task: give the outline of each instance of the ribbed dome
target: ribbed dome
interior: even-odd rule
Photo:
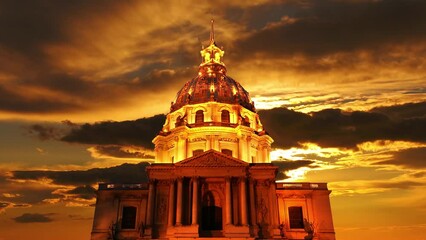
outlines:
[[[215,44],[214,36],[213,19],[212,21],[209,46],[203,48],[200,52],[202,59],[199,69],[198,76],[187,82],[177,94],[176,99],[171,106],[171,112],[178,110],[185,105],[203,103],[211,101],[232,104],[238,104],[255,113],[255,107],[249,96],[249,93],[236,81],[226,75],[226,69],[225,65],[222,61],[225,52]]]
[[[201,103],[212,101],[233,104],[238,104],[254,112],[255,112],[255,107],[249,96],[249,93],[236,81],[226,75],[226,70],[224,66],[219,64],[210,64],[201,66],[200,67],[199,75],[193,79],[185,83],[183,87],[177,94],[176,100],[171,106],[171,113],[185,105]]]

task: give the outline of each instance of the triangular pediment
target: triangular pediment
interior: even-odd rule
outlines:
[[[243,161],[236,158],[231,157],[217,151],[213,150],[209,150],[199,155],[194,157],[188,158],[175,164],[176,167],[245,167],[249,165],[249,164]]]

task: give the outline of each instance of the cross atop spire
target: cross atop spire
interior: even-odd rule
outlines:
[[[214,19],[211,19],[211,24],[210,39],[210,45],[213,44],[215,44],[214,35]]]

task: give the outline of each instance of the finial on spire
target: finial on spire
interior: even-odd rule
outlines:
[[[210,44],[214,44],[215,43],[214,36],[214,19],[211,19],[211,24],[210,39]]]
[[[210,41],[210,45],[204,48],[204,46],[200,52],[203,59],[201,64],[200,66],[206,65],[217,64],[224,66],[225,66],[223,62],[222,63],[222,58],[224,54],[223,50],[216,46],[214,36],[214,21],[212,18],[211,22]]]

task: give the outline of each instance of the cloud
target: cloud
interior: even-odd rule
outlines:
[[[153,160],[155,157],[152,152],[153,151],[142,148],[133,146],[127,146],[107,145],[100,145],[93,147],[89,148],[89,150],[92,154],[92,157],[97,158],[110,158],[125,159],[142,160],[146,160],[148,159]]]
[[[17,223],[46,223],[51,222],[54,220],[50,217],[55,214],[53,213],[42,214],[36,213],[25,213],[20,216],[13,218],[12,219]]]
[[[425,4],[421,1],[259,1],[255,3],[235,2],[197,3],[197,10],[187,11],[195,2],[191,1],[178,5],[169,1],[151,2],[130,1],[125,3],[121,2],[77,1],[70,3],[58,2],[47,4],[42,1],[35,1],[27,5],[27,9],[12,1],[3,1],[0,6],[4,10],[0,18],[0,26],[4,33],[0,38],[0,109],[1,113],[22,117],[33,117],[37,114],[48,113],[42,118],[60,119],[64,117],[85,122],[90,112],[91,121],[114,118],[127,119],[136,117],[135,113],[126,110],[143,107],[145,116],[162,112],[158,106],[167,109],[167,102],[158,103],[152,96],[172,96],[184,82],[196,75],[199,56],[197,52],[203,40],[208,36],[208,19],[204,20],[207,12],[213,12],[218,22],[217,32],[218,40],[227,45],[227,60],[234,69],[243,68],[246,72],[248,63],[257,76],[244,76],[245,81],[260,81],[267,78],[273,86],[285,79],[291,81],[299,76],[283,77],[283,73],[295,71],[302,74],[313,71],[321,73],[345,69],[337,78],[340,82],[349,79],[368,81],[375,77],[369,73],[383,77],[382,67],[391,69],[392,77],[403,75],[424,77],[425,72],[421,70],[424,62],[418,57],[426,48],[422,43],[425,36],[423,11]],[[331,79],[329,74],[313,78],[322,83]],[[405,93],[423,93],[424,89],[406,89]],[[271,78],[258,73],[263,71],[276,76]],[[115,114],[118,110],[124,108],[125,113]],[[379,66],[376,71],[370,71],[373,66]],[[364,63],[368,69],[358,67]],[[167,7],[169,11],[161,11]]]
[[[28,132],[29,135],[37,137],[38,139],[43,141],[48,140],[58,140],[62,137],[69,131],[62,127],[62,128],[57,125],[57,124],[53,125],[43,124],[34,124],[27,127],[26,128]]]
[[[9,179],[16,180],[32,180],[37,181],[43,179],[47,179],[51,180],[53,184],[73,186],[80,185],[86,186],[87,185],[93,185],[102,182],[127,183],[131,183],[146,182],[147,180],[145,169],[150,163],[142,162],[138,164],[123,164],[118,166],[107,168],[95,168],[87,170],[63,171],[45,171],[41,170],[35,171],[12,171],[13,176]]]
[[[10,208],[11,203],[7,202],[0,202],[0,213],[4,212],[9,206]]]
[[[377,163],[378,164],[389,164],[406,167],[406,168],[410,168],[421,169],[426,168],[426,158],[425,160],[426,152],[426,147],[420,147],[418,148],[414,148],[406,149],[393,153],[393,156],[391,160],[382,161]]]
[[[149,149],[153,148],[152,140],[160,131],[165,121],[165,115],[156,115],[152,117],[139,119],[133,121],[111,122],[113,121],[106,122],[102,122],[91,124],[83,124],[79,129],[74,129],[67,135],[62,138],[63,141],[89,144],[108,145],[135,145],[144,147]]]
[[[384,114],[392,119],[396,120],[418,118],[426,118],[426,102],[420,102],[416,103],[409,103],[401,105],[397,105],[385,107],[377,107],[370,110],[371,112],[375,112],[379,113]]]
[[[239,49],[237,55],[245,59],[244,55],[256,56],[256,54],[263,54],[269,57],[280,57],[296,54],[300,54],[312,56],[318,56],[357,50],[373,50],[385,45],[396,44],[417,43],[421,44],[426,37],[425,23],[426,18],[423,13],[426,8],[426,3],[422,1],[363,1],[359,2],[337,1],[309,1],[309,6],[298,6],[289,3],[288,9],[271,16],[264,23],[276,22],[266,26],[238,42]],[[286,8],[287,4],[279,4],[269,3],[265,5],[255,6],[250,15],[245,17],[259,22],[256,8],[267,8],[271,12],[278,8]],[[298,20],[289,24],[288,18],[293,16]]]
[[[96,192],[96,189],[89,185],[84,185],[86,186],[80,186],[73,189],[69,190],[64,193],[69,194],[71,194],[79,198],[90,200],[96,197],[95,190]]]
[[[6,190],[10,194],[14,196],[13,198],[1,195],[0,197],[0,201],[10,202],[13,203],[10,207],[18,207],[32,205],[37,204],[43,202],[43,200],[53,198],[57,198],[61,197],[61,195],[54,193],[55,187],[49,186],[44,185],[46,184],[34,183],[30,183],[22,184],[10,182],[2,185],[2,189]]]
[[[32,113],[39,112],[37,113],[56,112],[67,111],[74,110],[79,107],[83,108],[84,107],[77,104],[72,102],[66,102],[61,99],[51,99],[38,93],[32,96],[23,96],[22,93],[18,93],[12,90],[6,89],[4,86],[0,85],[0,110],[6,111]]]
[[[396,182],[373,182],[371,186],[371,187],[375,188],[396,189],[394,188],[403,189],[409,189],[421,186],[424,186],[425,184],[424,182],[410,181],[400,181]]]
[[[277,161],[272,161],[273,164],[278,167],[278,173],[276,177],[277,180],[283,180],[289,178],[288,174],[287,176],[286,174],[288,171],[298,169],[304,167],[315,168],[316,166],[311,165],[316,162],[315,161],[307,160],[299,160],[295,161],[291,160],[275,160]]]
[[[0,214],[4,212],[7,208],[27,208],[32,206],[32,205],[24,203],[18,203],[8,202],[4,202],[0,201]]]
[[[418,191],[422,192],[425,185],[425,179],[404,179],[403,180],[404,176],[397,176],[397,177],[380,180],[363,180],[341,181],[329,182],[330,189],[333,189],[333,194],[337,195],[348,194],[346,195],[359,194],[367,194],[383,192],[403,189],[406,190]]]
[[[258,111],[260,118],[265,128],[275,141],[274,145],[279,148],[300,147],[302,142],[312,142],[324,147],[334,147],[355,148],[359,143],[378,140],[395,140],[419,142],[425,142],[426,138],[422,133],[426,122],[424,111],[426,107],[426,102],[420,102],[386,107],[378,107],[368,111],[360,111],[346,112],[339,109],[325,109],[317,112],[305,113],[295,111],[284,108],[278,108]],[[61,139],[67,142],[102,145],[92,149],[102,155],[126,158],[152,158],[151,154],[139,151],[129,151],[120,146],[132,145],[142,147],[146,149],[153,149],[152,139],[158,134],[165,120],[165,115],[157,115],[152,117],[139,119],[132,121],[112,122],[112,121],[81,125],[79,128],[75,128]]]
[[[0,195],[0,212],[8,208],[25,207],[42,204],[54,204],[61,203],[67,206],[93,206],[95,195],[95,189],[93,186],[101,182],[126,183],[134,183],[147,182],[148,180],[145,169],[150,163],[143,162],[138,164],[123,164],[118,166],[106,168],[95,168],[86,170],[64,171],[49,171],[45,170],[33,171],[13,171],[7,177],[7,181],[0,183],[0,187],[6,194]]]
[[[339,109],[327,109],[317,112],[306,114],[282,108],[267,110],[262,110],[258,112],[262,122],[266,129],[275,140],[275,146],[284,147],[299,146],[299,143],[306,142],[312,142],[324,147],[336,147],[355,148],[357,144],[368,141],[381,140],[396,140],[415,141],[422,142],[426,141],[426,136],[422,132],[426,131],[426,118],[421,117],[396,120],[390,118],[384,114],[376,112],[365,112],[361,111],[345,112]],[[402,106],[396,106],[397,110]],[[420,106],[425,103],[419,103]]]

